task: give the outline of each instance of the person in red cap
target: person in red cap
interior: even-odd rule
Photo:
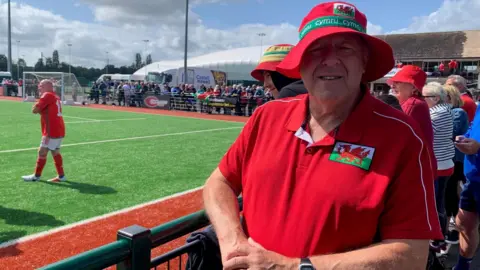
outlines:
[[[387,80],[387,84],[391,86],[394,95],[396,96],[400,103],[403,111],[417,122],[421,128],[425,139],[430,149],[430,157],[433,168],[433,172],[436,172],[436,164],[435,156],[433,152],[433,128],[428,105],[422,96],[421,92],[427,80],[427,74],[419,67],[411,65],[405,65],[402,69],[395,74],[391,79]]]
[[[366,34],[367,17],[353,5],[343,2],[329,2],[316,5],[304,19],[299,28],[300,41],[277,67],[277,71],[291,78],[301,77],[309,93],[290,98],[270,101],[256,110],[206,182],[203,191],[205,208],[219,240],[223,269],[425,269],[429,250],[429,239],[443,239],[435,207],[433,176],[428,150],[418,123],[400,111],[371,96],[366,86],[370,82],[383,77],[394,67],[393,49],[383,40]],[[241,193],[243,197],[243,224],[241,224],[237,197]]]
[[[279,99],[279,91],[284,87],[298,80],[298,78],[290,78],[285,76],[281,74],[276,71],[276,67],[285,57],[290,51],[293,45],[287,44],[277,44],[269,47],[264,53],[259,63],[255,69],[251,72],[251,76],[257,80],[263,82],[265,88],[269,89],[275,99]]]

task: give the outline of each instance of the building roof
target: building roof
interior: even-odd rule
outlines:
[[[417,59],[421,60],[428,59],[449,59],[472,58],[480,58],[480,31],[476,30],[464,31],[440,32],[428,33],[404,34],[382,35],[375,36],[387,42],[393,48],[396,59],[405,60],[413,60]]]

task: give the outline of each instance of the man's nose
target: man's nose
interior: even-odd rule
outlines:
[[[323,59],[322,63],[326,66],[334,66],[338,64],[339,64],[340,61],[339,60],[336,48],[333,46],[328,46],[325,50],[323,55]]]

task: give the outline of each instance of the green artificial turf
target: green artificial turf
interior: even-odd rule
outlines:
[[[30,112],[32,104],[0,100],[0,183],[1,188],[0,205],[0,243],[12,239],[97,216],[201,186],[239,133],[243,124],[218,121],[102,110],[65,106],[63,112],[67,135],[63,142],[62,154],[64,161],[64,167],[68,182],[51,184],[45,181],[57,175],[50,154],[41,181],[29,183],[22,180],[21,176],[33,173],[36,157],[36,149],[30,149],[38,147],[41,137],[39,116]],[[122,138],[136,138],[132,140],[112,141],[81,145],[67,145],[88,142],[122,139]],[[132,121],[92,122],[88,119],[99,120],[113,120],[143,118]],[[205,130],[231,128],[230,129],[210,131]],[[154,136],[148,139],[134,137]],[[6,152],[17,149],[24,149],[16,152]],[[201,131],[197,133],[184,132]]]

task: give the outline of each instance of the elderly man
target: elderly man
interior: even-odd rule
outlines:
[[[300,26],[300,41],[276,69],[290,77],[301,76],[309,93],[294,98],[272,101],[257,109],[207,181],[203,191],[206,210],[218,236],[224,269],[425,269],[429,248],[429,239],[443,239],[435,207],[433,177],[429,156],[430,149],[425,144],[419,126],[408,116],[371,96],[364,84],[382,77],[392,69],[394,61],[391,47],[383,41],[366,34],[367,18],[354,5],[330,2],[318,5],[311,10]],[[239,211],[236,198],[240,193],[244,199],[244,224],[240,224]]]
[[[33,105],[32,113],[41,115],[41,125],[42,137],[40,147],[38,153],[36,165],[34,174],[22,176],[23,180],[29,182],[35,182],[40,180],[44,168],[46,164],[48,152],[50,151],[53,157],[58,176],[49,180],[49,182],[61,182],[66,181],[63,166],[63,159],[60,150],[62,141],[65,136],[65,125],[63,120],[61,100],[55,93],[53,84],[51,80],[43,80],[39,83],[38,88],[41,96],[38,102]]]
[[[464,103],[462,107],[462,109],[467,113],[469,120],[469,122],[473,121],[477,107],[476,103],[475,102],[469,94],[468,91],[465,78],[459,75],[452,75],[447,78],[446,84],[448,85],[452,85],[456,87],[457,87],[461,94],[461,98]]]

